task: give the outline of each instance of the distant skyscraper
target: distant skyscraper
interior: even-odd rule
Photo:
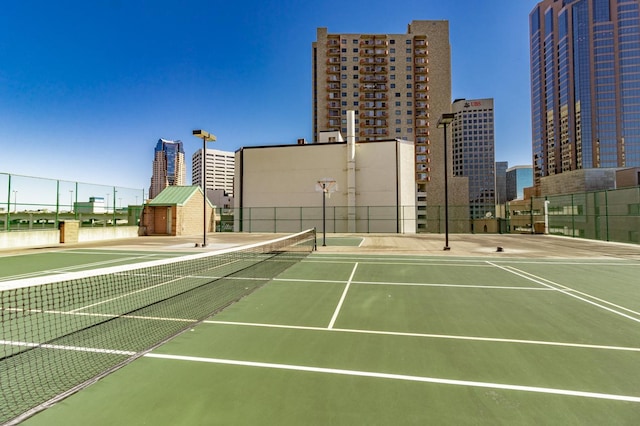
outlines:
[[[508,168],[508,162],[504,161],[496,162],[495,168],[496,180],[496,204],[498,205],[506,203],[506,172]]]
[[[312,44],[313,64],[312,85],[313,131],[314,141],[318,141],[321,132],[335,130],[346,136],[346,114],[348,110],[356,110],[356,142],[396,139],[414,140],[415,152],[415,172],[417,187],[418,231],[436,231],[437,221],[427,221],[427,206],[444,206],[444,158],[443,130],[435,128],[442,113],[449,112],[451,105],[451,65],[448,21],[431,21],[415,20],[410,23],[406,34],[378,34],[328,33],[327,28],[317,28],[317,40]],[[467,203],[461,193],[466,191],[466,181],[452,177],[455,181],[450,183],[449,203]],[[448,145],[448,170],[451,174],[451,145]],[[464,186],[464,191],[455,192]]]
[[[537,4],[530,15],[530,34],[533,172],[536,186],[542,177],[578,169],[640,166],[640,0],[544,0]]]
[[[207,149],[206,152],[207,157],[206,166],[207,167],[205,180],[206,184],[207,194],[212,190],[220,189],[225,191],[226,194],[233,196],[233,183],[235,168],[235,153],[217,150]],[[192,159],[192,184],[201,186],[202,178],[202,148],[193,154]]]
[[[453,102],[452,111],[455,116],[452,126],[453,156],[453,175],[469,177],[469,201],[470,215],[472,219],[495,215],[495,187],[496,183],[494,147],[495,143],[494,132],[494,108],[493,99],[470,100],[460,99]]]
[[[506,173],[506,201],[509,201],[517,199],[524,199],[524,189],[533,186],[533,170],[532,166],[515,166],[508,169]]]
[[[156,145],[153,163],[153,172],[149,194],[150,199],[154,198],[168,186],[182,186],[186,184],[186,170],[183,146],[182,141],[172,141],[163,139],[159,139]]]

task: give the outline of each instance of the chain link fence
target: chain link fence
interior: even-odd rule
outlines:
[[[58,229],[60,222],[67,220],[78,220],[81,227],[137,226],[145,199],[144,189],[138,189],[101,185],[0,173],[0,231],[16,231],[46,229]]]

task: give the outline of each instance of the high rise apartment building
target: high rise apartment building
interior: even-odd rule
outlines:
[[[493,99],[484,99],[472,100],[460,99],[453,102],[452,109],[454,120],[451,126],[452,130],[453,158],[453,172],[455,176],[464,176],[469,178],[469,198],[470,218],[475,219],[495,215],[496,193],[494,118],[494,104]]]
[[[212,190],[224,190],[226,194],[233,196],[233,183],[235,168],[235,153],[218,150],[206,149],[206,167],[205,178],[207,193]],[[192,159],[192,184],[201,186],[202,178],[202,148],[193,154]]]
[[[159,139],[154,150],[153,171],[149,195],[150,200],[154,198],[168,186],[181,186],[186,184],[186,170],[183,146],[182,141],[175,141]]]
[[[448,21],[411,21],[406,34],[332,34],[325,28],[317,28],[317,40],[312,44],[313,62],[313,135],[316,142],[320,132],[336,130],[346,134],[346,110],[356,110],[356,142],[396,139],[415,141],[415,174],[417,186],[418,230],[429,230],[426,215],[427,206],[444,205],[444,171],[443,130],[435,128],[439,118],[451,109],[451,69]],[[450,201],[461,194],[467,197],[466,182],[460,180],[450,185]],[[451,175],[451,145],[449,145],[448,168]]]
[[[640,21],[639,0],[544,0],[537,4],[530,14],[530,36],[532,112],[532,140],[534,183],[538,186],[542,177],[580,169],[640,166]]]

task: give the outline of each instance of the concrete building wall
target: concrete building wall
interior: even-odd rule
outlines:
[[[322,205],[322,193],[316,190],[317,183],[320,179],[329,178],[336,180],[338,190],[325,199],[326,207],[338,209],[336,220],[347,223],[348,208],[347,143],[325,143],[321,144],[253,147],[244,148],[236,152],[235,200],[236,216],[240,215],[239,208],[243,208],[243,220],[251,222],[251,231],[264,230],[275,225],[267,222],[274,214],[285,220],[276,225],[281,232],[293,230],[281,226],[292,226],[299,227],[312,222],[301,217],[298,222],[295,218],[306,214],[299,209],[310,208],[320,209]],[[360,221],[356,226],[356,232],[369,232],[374,228],[381,232],[398,232],[397,218],[401,207],[415,215],[415,188],[413,154],[413,143],[393,140],[355,144],[355,203],[354,207],[358,219],[367,214],[383,216],[378,224],[368,220],[364,226]],[[401,226],[401,232],[415,232],[415,218],[408,214],[408,218]],[[370,207],[380,208],[373,212],[357,210]],[[244,232],[250,226],[243,227]],[[348,232],[346,227],[340,230]]]
[[[614,189],[616,184],[616,169],[612,168],[595,168],[593,169],[582,169],[549,176],[540,179],[540,196],[550,195],[578,193],[610,189]]]

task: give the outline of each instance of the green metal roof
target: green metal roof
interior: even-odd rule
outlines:
[[[168,186],[159,194],[153,199],[149,203],[150,206],[173,206],[171,205],[183,206],[198,192],[202,194],[202,189],[198,186]],[[209,201],[209,206],[213,207],[210,202]]]

